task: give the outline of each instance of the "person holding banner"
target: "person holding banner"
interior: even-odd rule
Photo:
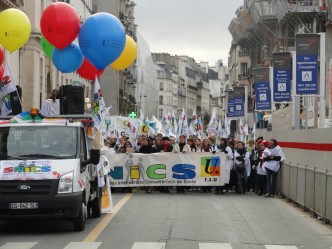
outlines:
[[[188,138],[187,140],[187,144],[190,146],[191,150],[191,152],[196,152],[197,150],[196,146],[195,146],[193,138]]]
[[[142,146],[139,150],[139,153],[148,154],[155,153],[156,151],[154,147],[152,146],[153,144],[152,140],[150,139],[152,138],[145,138],[144,137]],[[145,189],[146,193],[152,193],[152,189],[153,190],[151,186],[147,186]]]
[[[194,139],[194,144],[196,148],[196,152],[199,151],[200,151],[201,147],[201,139],[197,137],[195,138]]]
[[[237,176],[237,189],[236,193],[241,195],[241,193],[245,194],[246,190],[247,182],[248,175],[250,174],[250,169],[249,152],[246,151],[244,142],[242,141],[238,141],[234,155],[234,165]],[[240,165],[244,165],[241,168]]]
[[[175,137],[171,136],[169,138],[169,142],[171,146],[174,146],[176,142],[176,141]]]
[[[123,146],[124,146],[126,139],[125,137],[120,137],[119,139],[119,143],[116,144],[114,150],[115,148],[116,153],[120,153],[120,151],[122,147]]]
[[[124,145],[122,146],[121,147],[119,153],[133,153],[133,149],[131,143],[129,141],[125,141]],[[132,187],[124,187],[123,189],[122,187],[122,192],[125,193],[132,193],[133,191]],[[130,166],[132,165],[128,165],[128,167],[126,167],[128,171],[130,170]]]
[[[170,143],[170,141],[169,137],[165,136],[163,137],[162,138],[162,147],[159,152],[171,152],[173,151],[173,147]],[[169,187],[167,186],[161,186],[160,188],[159,186],[159,191],[162,192],[169,193],[170,191],[169,192]]]
[[[155,149],[156,147],[156,152],[160,152],[163,151],[162,140],[162,138],[158,136],[155,138],[154,145]]]
[[[225,153],[226,155],[226,167],[225,182],[225,186],[221,186],[217,187],[216,188],[215,194],[221,194],[225,192],[223,191],[229,191],[230,176],[231,170],[233,167],[233,153],[231,147],[228,146],[228,142],[226,138],[221,138],[220,140],[219,147],[220,151]]]
[[[186,136],[182,134],[182,135],[179,136],[179,143],[175,144],[175,146],[173,148],[173,152],[176,153],[190,153],[191,151],[190,145],[186,144]],[[185,193],[185,187],[183,186],[178,186],[176,187],[177,193]]]
[[[210,153],[214,154],[218,151],[219,151],[217,147],[215,146],[211,146],[212,144],[211,140],[207,137],[206,137],[202,139],[202,147],[200,148],[200,152],[212,152]],[[203,186],[202,188],[205,193],[207,192],[211,192],[211,187],[209,186]]]

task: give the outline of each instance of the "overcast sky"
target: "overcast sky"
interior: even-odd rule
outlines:
[[[135,22],[138,26],[138,31],[145,39],[149,44],[151,52],[166,52],[172,55],[187,55],[194,58],[197,62],[204,61],[208,61],[210,66],[214,66],[216,61],[221,58],[226,66],[231,43],[232,37],[228,30],[228,27],[232,19],[236,17],[235,10],[243,5],[243,0],[133,0],[137,4],[135,7]]]

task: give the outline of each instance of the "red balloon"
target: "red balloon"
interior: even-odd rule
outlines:
[[[2,63],[0,66],[0,81],[2,81],[2,79],[5,69],[4,70],[4,66]]]
[[[98,77],[103,73],[105,69],[99,70],[88,60],[85,57],[82,65],[77,71],[78,74],[82,77],[88,80],[95,80],[96,75]]]
[[[80,19],[78,14],[76,10],[70,5],[66,3],[62,2],[57,2],[48,6],[43,12],[40,21],[41,32],[48,42],[60,50],[66,47],[74,41],[78,34],[80,30]]]
[[[2,46],[0,44],[0,64],[1,66],[4,60],[4,50]]]

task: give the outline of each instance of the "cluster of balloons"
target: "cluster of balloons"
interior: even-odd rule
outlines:
[[[113,69],[122,70],[130,66],[136,58],[137,52],[137,46],[134,40],[130,36],[126,35],[125,30],[121,22],[114,16],[108,13],[101,12],[88,17],[81,27],[78,14],[72,6],[64,2],[57,2],[48,6],[43,12],[41,17],[40,24],[42,34],[41,45],[43,50],[48,57],[52,59],[53,63],[57,69],[63,73],[68,73],[76,71],[82,77],[89,80],[93,80],[101,75],[106,67],[110,65]],[[73,42],[78,37],[78,44]]]
[[[4,63],[3,65],[4,57],[4,49],[9,50],[7,51],[13,52],[22,47],[28,40],[30,36],[31,28],[31,24],[29,19],[25,13],[20,10],[14,8],[10,8],[5,10],[0,13],[0,78],[1,80],[4,73]]]

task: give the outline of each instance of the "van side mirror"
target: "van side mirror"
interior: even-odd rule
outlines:
[[[90,158],[87,160],[82,162],[82,166],[83,166],[87,165],[91,163],[95,165],[97,165],[99,163],[100,157],[100,150],[98,149],[91,149],[90,152]]]

